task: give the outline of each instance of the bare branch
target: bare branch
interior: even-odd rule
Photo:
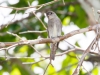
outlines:
[[[6,28],[15,18],[18,11],[16,10],[14,17],[10,20],[12,21],[9,21],[7,25],[6,24]]]
[[[82,55],[82,56],[79,62],[77,67],[74,72],[73,75],[79,75],[79,71],[82,64],[84,60],[86,55],[88,54],[91,49],[91,48],[94,44],[96,40],[96,38],[94,38],[94,39],[88,47],[84,52]]]
[[[40,34],[48,31],[46,30],[42,31],[29,31],[19,32],[19,34],[31,33],[39,33]]]
[[[71,52],[75,52],[79,51],[84,52],[85,50],[79,48],[75,48],[73,49],[67,50],[61,53],[54,55],[57,56],[61,56],[65,54],[67,54]],[[22,58],[29,59],[27,58],[33,59],[40,58],[42,57],[17,57],[19,56],[15,57],[10,57],[8,56],[9,59],[18,59]],[[90,51],[91,55],[92,54],[100,55],[98,52],[96,52]],[[51,57],[49,56],[44,56],[43,58],[47,59]],[[0,57],[4,57],[5,59],[5,56],[0,56]]]
[[[98,25],[95,25],[85,28],[78,30],[77,30],[70,32],[67,34],[60,37],[54,38],[56,39],[44,38],[32,40],[28,40],[16,42],[0,42],[0,47],[4,47],[2,46],[6,47],[4,46],[10,46],[14,44],[20,45],[19,44],[21,45],[26,44],[30,44],[28,43],[32,44],[36,44],[49,43],[55,43],[61,41],[70,37],[77,34],[86,32],[90,31],[95,30],[97,26],[100,27],[100,24],[96,24]]]
[[[0,6],[1,8],[9,8],[17,11],[16,12],[13,19],[8,24],[5,24],[0,26],[0,30],[3,29],[5,26],[7,26],[13,23],[16,23],[16,22],[22,21],[23,19],[20,20],[16,20],[15,22],[11,22],[15,17],[16,16],[18,10],[19,11],[19,10],[25,10],[30,8],[37,8],[36,10],[33,11],[37,11],[37,10],[40,10],[43,7],[52,4],[61,0],[52,1],[44,4],[38,5],[37,6],[29,6],[29,7],[16,8],[16,7],[5,7],[5,6]],[[46,29],[46,27],[45,27],[44,23],[39,19],[39,20],[45,28]],[[29,17],[31,17],[30,15]],[[27,17],[28,18],[28,17]],[[25,18],[24,18],[25,19]]]
[[[59,1],[61,0],[56,0],[43,4],[35,6],[24,7],[20,8],[14,7],[8,7],[0,6],[0,7],[4,8],[8,8],[16,10],[25,10],[31,8],[38,8],[39,7],[40,8],[42,6],[46,6],[54,3]]]
[[[41,23],[44,28],[47,29],[47,28],[40,18],[36,16],[35,12],[32,12],[35,16]]]
[[[20,37],[16,34],[9,32],[7,32],[7,33],[16,37],[20,39],[22,38]]]
[[[87,71],[86,72],[89,74],[87,75],[91,75],[90,72],[88,72],[82,64],[83,69]],[[79,61],[81,59],[77,56],[76,56]]]
[[[24,62],[21,64],[34,64],[38,63],[47,59],[48,58],[41,60],[40,60],[36,62]]]
[[[38,49],[37,51],[30,43],[29,45],[40,55],[43,59],[43,55],[39,52],[38,53]]]

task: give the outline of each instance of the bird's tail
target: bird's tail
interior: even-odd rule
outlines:
[[[52,43],[50,44],[51,48],[50,59],[53,60],[55,59],[56,50],[58,49],[58,45],[59,43],[52,44],[54,43]]]

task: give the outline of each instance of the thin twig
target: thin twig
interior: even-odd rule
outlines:
[[[38,49],[37,51],[31,44],[28,44],[40,55],[43,59],[44,57],[39,51],[38,53]]]
[[[19,34],[31,33],[39,33],[39,34],[47,32],[47,30],[43,30],[45,31],[28,31],[20,32]]]
[[[43,74],[44,75],[45,75],[46,72],[48,68],[51,63],[50,61],[46,68]]]
[[[76,49],[70,49],[63,52],[55,55],[56,56],[61,56],[65,54],[67,54],[71,52],[79,51],[84,52],[85,50],[78,48],[74,48]],[[19,56],[15,57],[10,57],[8,56],[9,59],[16,59],[25,58],[26,59],[30,58],[31,59],[40,58],[42,57],[17,57]],[[96,52],[90,51],[91,54],[100,55],[98,52]],[[50,56],[44,56],[45,60],[46,59],[50,58]],[[0,57],[4,57],[5,59],[5,56],[0,56]],[[8,48],[2,48],[5,49],[10,49]],[[13,47],[16,46],[15,44]]]
[[[72,43],[67,42],[69,41],[63,40],[74,48],[76,48],[76,46],[71,44]]]
[[[7,33],[16,37],[20,39],[22,38],[16,34],[12,33],[7,31]]]
[[[85,28],[77,30],[72,31],[68,33],[67,34],[60,37],[58,37],[53,40],[49,38],[44,38],[31,40],[28,40],[16,42],[0,42],[1,47],[2,47],[5,46],[3,47],[8,46],[12,46],[11,45],[20,43],[21,45],[25,44],[29,44],[29,43],[33,45],[33,44],[37,44],[48,43],[55,43],[63,40],[73,36],[77,34],[86,32],[90,31],[95,30],[97,26],[100,27],[100,24],[96,24],[98,25],[95,25]],[[3,46],[2,45],[3,43]]]
[[[10,20],[6,26],[7,27],[12,21],[13,20],[14,20],[18,11],[16,10],[14,17],[11,19],[11,22]]]
[[[35,16],[40,22],[45,29],[47,29],[45,25],[39,17],[38,18],[34,11],[31,12],[35,15]],[[41,6],[39,9],[43,7],[44,6],[46,6],[44,4],[42,5]],[[29,0],[28,2],[29,7],[30,5]],[[37,10],[38,10],[38,9],[37,8]]]
[[[4,8],[8,8],[16,10],[25,10],[31,8],[35,8],[43,6],[46,6],[54,3],[59,1],[61,0],[56,0],[43,4],[35,6],[24,7],[20,8],[14,7],[10,7],[0,6],[0,7]]]
[[[47,29],[47,28],[40,18],[36,16],[35,12],[32,12],[35,16],[40,22],[45,29]]]
[[[82,64],[83,69],[87,71],[86,72],[89,74],[87,75],[91,75],[90,72],[88,72]],[[80,59],[77,55],[76,56],[79,62]]]
[[[94,39],[88,47],[84,52],[82,55],[82,56],[74,72],[72,75],[79,75],[79,71],[82,64],[86,55],[88,54],[91,49],[91,48],[94,44],[96,40],[96,36]]]
[[[24,62],[21,64],[34,64],[38,63],[47,59],[48,58],[41,60],[40,60],[36,62]]]

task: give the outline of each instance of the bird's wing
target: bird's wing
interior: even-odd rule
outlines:
[[[48,23],[48,29],[47,27],[48,31],[47,29],[48,33],[49,38],[52,38],[57,37],[57,27],[56,23],[52,20],[49,20]]]
[[[62,24],[60,19],[58,18],[56,22],[57,32],[57,36],[61,36],[62,28]]]

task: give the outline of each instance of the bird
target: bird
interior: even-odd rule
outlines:
[[[48,23],[47,27],[48,37],[52,39],[56,38],[61,36],[62,28],[62,24],[60,19],[56,14],[55,12],[51,11],[47,11],[46,14],[48,19]],[[55,59],[56,50],[58,49],[59,42],[55,43],[50,43],[50,48],[51,50],[50,55],[50,59],[53,60]]]

